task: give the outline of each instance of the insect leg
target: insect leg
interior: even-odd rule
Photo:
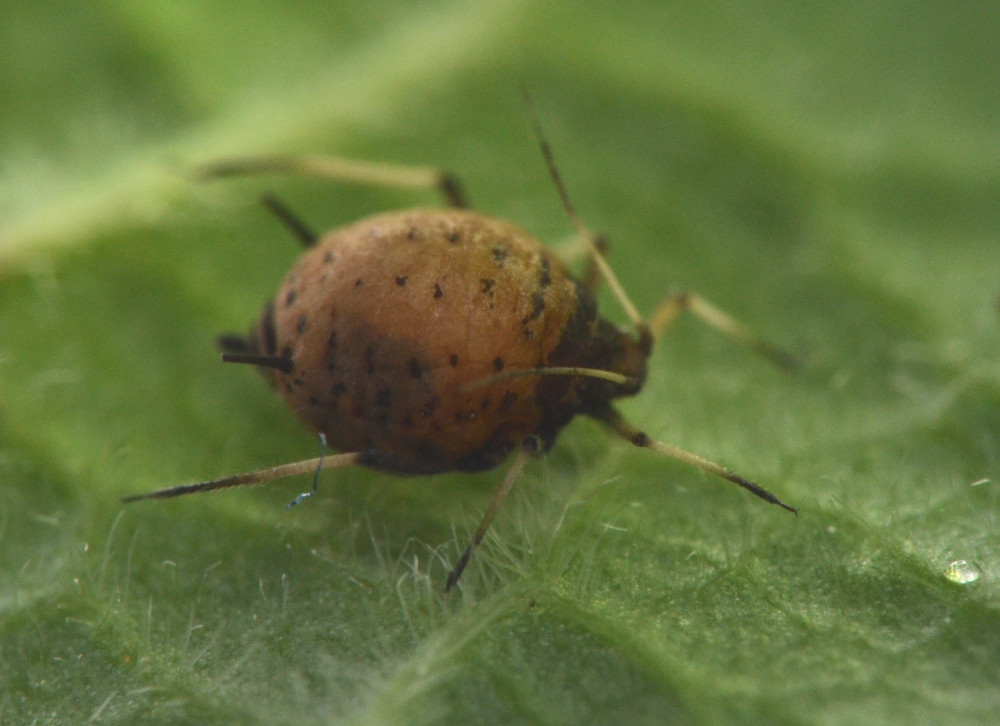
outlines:
[[[182,485],[166,488],[147,493],[124,497],[122,503],[128,503],[145,499],[162,499],[232,487],[257,485],[284,478],[305,473],[318,472],[319,468],[332,469],[359,464],[362,460],[364,452],[351,452],[323,456],[237,475],[199,483]]]
[[[658,308],[648,321],[643,319],[629,297],[606,259],[607,242],[605,238],[590,231],[583,222],[573,206],[536,112],[529,98],[525,93],[531,118],[544,160],[562,201],[563,206],[584,246],[587,256],[587,264],[581,281],[586,288],[593,291],[603,279],[637,331],[639,345],[648,350],[655,339],[659,338],[681,313],[688,310],[717,329],[745,343],[779,367],[790,372],[800,365],[795,357],[776,346],[759,338],[747,328],[699,297],[689,293],[670,296]]]
[[[692,465],[741,486],[762,499],[797,514],[797,510],[784,502],[762,487],[732,472],[719,464],[692,453],[653,439],[646,434],[626,421],[616,409],[609,407],[592,415],[607,425],[616,433],[637,447],[650,449],[670,457]]]
[[[457,582],[468,563],[473,551],[481,542],[507,496],[519,478],[528,459],[537,452],[539,445],[538,440],[532,436],[523,441],[522,445],[504,478],[495,491],[490,504],[481,522],[475,531],[471,541],[460,557],[455,566],[448,574],[445,588],[445,592],[449,591]]]
[[[668,296],[665,300],[660,303],[650,318],[649,325],[654,338],[661,338],[681,314],[685,312],[691,313],[710,326],[730,337],[746,345],[786,372],[794,372],[800,365],[799,359],[777,346],[761,338],[747,327],[701,297],[690,292],[683,292]]]
[[[437,189],[449,205],[464,209],[470,205],[455,175],[435,167],[409,166],[354,160],[330,156],[259,156],[222,159],[200,167],[197,171],[197,177],[204,180],[241,175],[269,173],[292,174],[317,177],[339,181],[412,189]]]

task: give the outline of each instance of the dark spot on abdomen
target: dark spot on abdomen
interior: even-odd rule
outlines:
[[[419,380],[422,376],[422,369],[419,363],[416,358],[411,358],[408,363],[410,375],[413,378]]]
[[[507,412],[518,399],[518,395],[512,392],[508,391],[504,393],[497,411],[503,413]]]
[[[376,407],[383,408],[389,407],[392,403],[392,392],[390,388],[379,389],[376,395],[375,403]]]

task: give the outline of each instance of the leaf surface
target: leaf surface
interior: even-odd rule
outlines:
[[[1000,706],[998,516],[1000,473],[1000,374],[998,297],[1000,12],[990,4],[914,9],[902,2],[820,4],[448,2],[421,3],[92,3],[77,11],[11,1],[0,35],[0,437],[0,723],[693,723],[992,723]],[[575,206],[589,225],[610,234],[612,263],[640,310],[650,311],[669,290],[692,289],[804,357],[803,371],[788,377],[693,320],[682,320],[654,353],[648,387],[622,410],[650,434],[722,462],[801,508],[795,518],[703,473],[610,439],[596,424],[578,420],[522,479],[454,594],[441,594],[445,574],[475,526],[503,472],[406,479],[346,469],[322,478],[319,496],[288,512],[283,507],[309,480],[121,508],[120,496],[314,456],[317,445],[251,370],[218,365],[214,334],[249,326],[295,256],[295,243],[254,204],[262,190],[274,190],[315,227],[335,226],[383,209],[437,203],[433,195],[271,177],[202,185],[189,178],[195,165],[227,154],[320,153],[412,164],[438,164],[460,174],[478,210],[513,220],[555,244],[571,232],[533,138],[520,86],[530,90]],[[961,559],[979,578],[963,585],[945,575]],[[612,297],[602,296],[607,316],[625,322]]]

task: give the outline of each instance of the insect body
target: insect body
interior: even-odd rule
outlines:
[[[267,374],[294,412],[340,451],[366,452],[364,463],[404,474],[493,468],[530,436],[538,437],[543,449],[552,445],[559,430],[577,413],[599,413],[612,398],[637,392],[645,377],[648,347],[599,317],[592,293],[571,277],[560,261],[518,227],[471,212],[430,210],[382,214],[345,227],[324,238],[295,264],[242,350],[275,359]],[[586,376],[536,375],[490,379],[500,373],[577,366],[612,371],[627,379],[618,383]]]
[[[377,215],[318,238],[273,198],[264,201],[310,247],[292,268],[248,337],[223,336],[223,360],[260,366],[299,418],[342,453],[207,482],[175,487],[126,499],[159,498],[266,481],[322,468],[360,464],[404,475],[489,469],[518,452],[471,541],[448,577],[446,589],[453,587],[530,456],[551,447],[561,429],[579,413],[593,417],[636,446],[653,449],[721,476],[790,511],[795,510],[755,484],[706,459],[655,440],[627,423],[613,407],[612,400],[639,392],[653,342],[686,310],[784,365],[790,359],[694,294],[668,296],[647,323],[638,315],[586,229],[573,213],[544,140],[542,148],[565,205],[588,251],[589,273],[581,283],[572,277],[559,259],[518,226],[462,209],[407,211]],[[463,200],[453,180],[437,171],[366,165],[330,159],[256,159],[213,166],[209,176],[265,170],[298,171],[406,185],[437,185],[454,204]],[[593,290],[601,279],[608,282],[631,319],[633,330],[621,329],[599,316]]]

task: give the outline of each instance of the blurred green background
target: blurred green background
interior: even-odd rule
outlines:
[[[995,237],[1000,226],[1000,8],[995,3],[479,2],[7,2],[0,14],[0,723],[671,723],[714,724],[993,723],[1000,708],[1000,600],[997,523],[1000,451],[1000,268]],[[574,422],[547,458],[530,466],[456,592],[441,595],[444,579],[503,471],[404,480],[361,470],[324,475],[319,496],[290,512],[282,508],[309,480],[121,508],[121,495],[314,456],[317,445],[251,370],[219,365],[213,335],[247,327],[296,255],[296,243],[254,203],[262,189],[273,189],[318,229],[398,206],[438,203],[434,195],[276,178],[198,185],[186,175],[194,165],[229,153],[310,152],[445,167],[459,173],[479,210],[517,221],[546,241],[563,241],[571,230],[539,155],[520,87],[529,87],[575,205],[589,225],[611,235],[611,261],[641,310],[648,311],[671,289],[693,289],[804,357],[804,370],[788,377],[694,321],[683,320],[654,354],[647,389],[622,409],[648,433],[730,465],[802,509],[795,518],[703,473],[610,439],[593,422]],[[968,562],[967,578],[947,569],[957,559]],[[624,320],[606,294],[607,315]]]

